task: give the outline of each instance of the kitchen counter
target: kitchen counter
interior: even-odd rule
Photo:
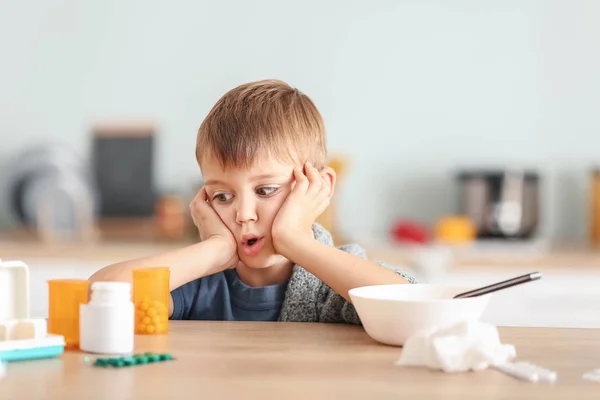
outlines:
[[[581,244],[555,244],[551,245],[543,243],[524,244],[518,243],[497,243],[492,245],[448,246],[431,246],[417,247],[401,246],[385,242],[355,241],[365,248],[370,259],[382,261],[397,265],[412,264],[416,257],[434,253],[450,255],[449,267],[469,267],[486,265],[490,267],[511,265],[516,266],[547,268],[573,266],[580,268],[600,268],[600,249]],[[43,242],[30,236],[5,235],[0,235],[0,259],[44,258],[53,259],[74,259],[112,262],[130,259],[173,250],[193,244],[193,240],[170,240],[154,238],[138,239],[117,239],[74,242]]]
[[[50,399],[78,398],[93,399],[127,398],[131,399],[166,398],[215,398],[358,399],[417,398],[421,399],[464,398],[590,399],[598,399],[599,384],[581,379],[584,373],[600,367],[600,330],[540,328],[500,328],[501,342],[516,346],[518,358],[555,370],[559,380],[552,384],[522,382],[492,369],[476,372],[450,374],[419,368],[401,368],[394,365],[401,352],[401,348],[381,345],[370,339],[361,327],[332,324],[219,322],[180,321],[170,323],[170,333],[165,336],[136,336],[136,352],[154,351],[171,353],[176,360],[170,362],[119,369],[102,369],[85,365],[83,352],[66,352],[61,358],[8,364],[7,376],[0,385],[0,398],[23,399],[43,398]]]
[[[33,258],[64,259],[97,260],[124,260],[172,250],[192,244],[192,242],[178,241],[124,241],[86,242],[46,243],[38,241],[28,240],[21,241],[0,239],[0,258],[6,259]]]

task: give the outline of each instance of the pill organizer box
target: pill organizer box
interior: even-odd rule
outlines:
[[[29,267],[21,261],[0,261],[0,362],[6,362],[55,357],[64,353],[65,341],[62,335],[47,334],[47,323],[45,319],[30,319],[29,292]]]

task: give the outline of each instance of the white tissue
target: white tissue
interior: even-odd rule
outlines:
[[[471,370],[476,371],[485,369],[492,365],[503,364],[517,355],[514,346],[500,343],[497,328],[492,325],[476,321],[463,321],[448,327],[435,328],[418,332],[410,337],[405,341],[401,355],[395,364],[399,366],[420,366],[447,372],[463,372]]]
[[[581,377],[586,380],[587,380],[600,382],[600,369],[597,369],[586,373]]]

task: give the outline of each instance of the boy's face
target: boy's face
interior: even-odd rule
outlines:
[[[252,167],[247,169],[241,168],[231,168],[224,170],[218,162],[208,156],[201,165],[206,191],[211,204],[227,227],[233,234],[238,245],[238,255],[242,263],[251,268],[264,268],[287,261],[275,252],[271,235],[271,230],[275,217],[292,189],[294,164],[287,164],[270,157],[264,157],[257,160]]]

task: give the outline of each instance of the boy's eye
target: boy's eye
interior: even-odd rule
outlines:
[[[229,201],[232,197],[232,195],[227,193],[217,193],[213,195],[213,201],[225,202]]]
[[[256,190],[257,194],[261,195],[262,196],[267,196],[272,194],[276,192],[279,189],[276,187],[261,187]]]

